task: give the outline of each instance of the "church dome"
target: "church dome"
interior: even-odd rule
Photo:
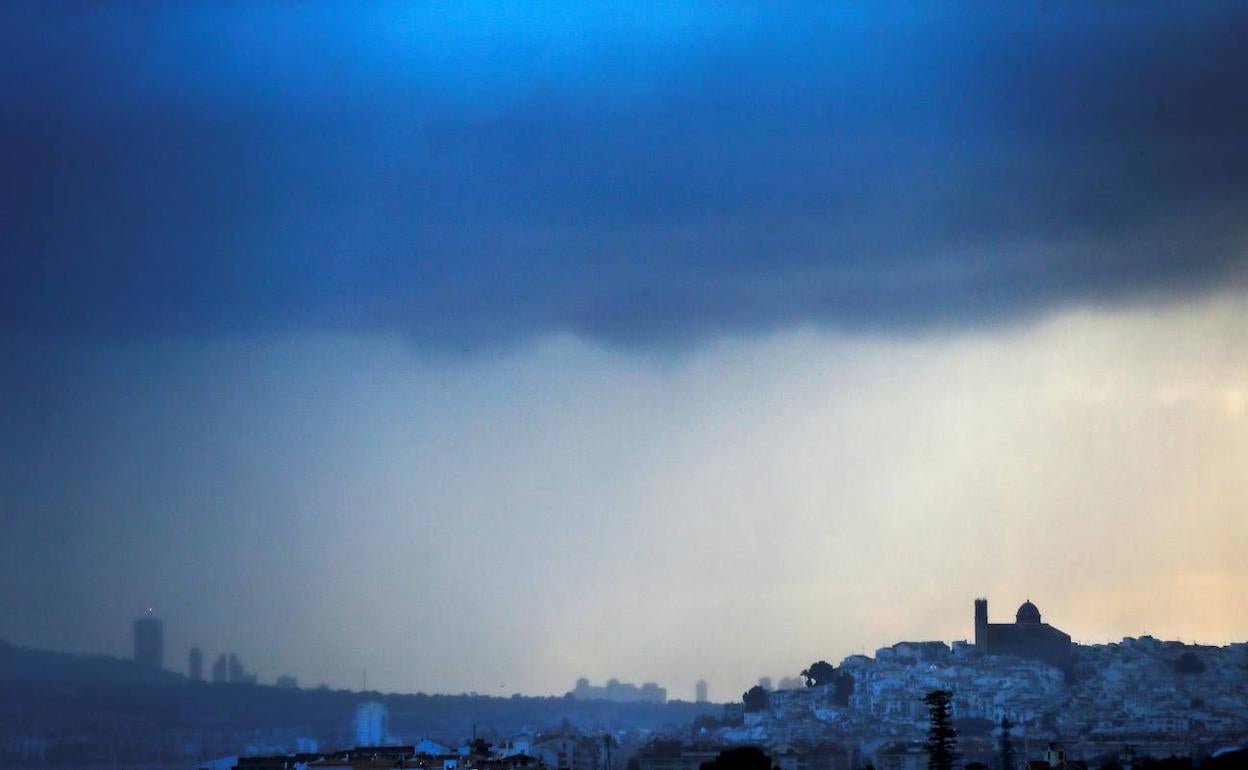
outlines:
[[[1041,623],[1041,617],[1040,612],[1036,606],[1028,600],[1023,603],[1018,609],[1016,617],[1016,623],[1021,624],[1037,624]]]

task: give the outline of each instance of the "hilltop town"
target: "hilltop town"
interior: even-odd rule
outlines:
[[[1021,752],[1043,750],[1050,742],[1060,742],[1073,757],[1096,758],[1121,755],[1203,756],[1248,736],[1248,643],[1217,647],[1131,636],[1110,644],[1075,645],[1059,630],[1040,622],[1039,612],[1029,601],[1021,607],[1014,624],[977,625],[977,641],[903,642],[876,650],[874,656],[856,655],[845,658],[833,671],[853,682],[849,692],[835,681],[809,683],[813,686],[768,692],[763,707],[732,703],[723,724],[702,725],[694,735],[695,742],[776,746],[813,745],[831,741],[842,747],[850,762],[872,763],[876,767],[908,767],[923,759],[920,745],[929,723],[922,695],[937,689],[950,691],[964,755],[995,757],[1002,719],[1008,719]],[[1008,652],[996,648],[1008,643]]]

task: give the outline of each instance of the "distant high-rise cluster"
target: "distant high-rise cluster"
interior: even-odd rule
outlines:
[[[147,615],[134,620],[133,649],[134,660],[139,664],[156,668],[163,668],[163,622],[158,618],[154,617],[150,608]]]
[[[610,679],[605,686],[592,686],[587,678],[579,678],[571,694],[578,700],[604,700],[620,703],[636,702],[647,703],[665,703],[667,699],[666,689],[653,682],[643,683],[640,687],[631,683],[623,683],[616,679]]]
[[[228,683],[229,679],[228,670],[228,665],[226,655],[222,654],[217,657],[213,665],[211,675],[213,683],[218,684]]]
[[[149,609],[146,615],[135,620],[133,628],[133,657],[137,664],[163,669],[164,651],[163,622]],[[211,669],[211,679],[212,683],[255,684],[259,681],[257,675],[248,671],[235,653],[219,654]],[[187,676],[191,682],[204,682],[204,657],[201,648],[195,645],[189,651],[187,662]],[[287,686],[293,686],[294,679],[286,676]]]
[[[757,681],[757,686],[768,692],[798,689],[804,688],[806,684],[805,680],[801,677],[789,676],[783,676],[776,680],[769,676],[760,676]]]
[[[217,656],[211,671],[211,681],[216,684],[256,684],[258,680],[257,675],[248,671],[235,653],[224,653]]]

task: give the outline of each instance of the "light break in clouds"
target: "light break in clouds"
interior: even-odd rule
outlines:
[[[371,684],[389,690],[562,693],[580,675],[659,680],[681,697],[703,676],[717,698],[734,698],[759,674],[791,674],[818,657],[832,659],[903,639],[966,638],[974,595],[989,595],[994,616],[1006,616],[1029,595],[1052,622],[1085,642],[1145,633],[1215,642],[1244,638],[1248,476],[1248,304],[1235,296],[1160,310],[1070,312],[1028,327],[903,339],[801,331],[721,342],[688,355],[620,354],[567,336],[544,338],[501,357],[428,358],[398,338],[316,335],[104,346],[69,342],[24,353],[36,374],[3,403],[6,506],[0,549],[9,576],[0,587],[0,636],[17,643],[125,654],[131,616],[150,603],[167,619],[169,660],[176,667],[192,642],[213,653],[233,649],[266,677],[292,672],[304,682],[354,687],[364,666]]]

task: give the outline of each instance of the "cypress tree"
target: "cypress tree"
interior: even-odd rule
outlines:
[[[926,745],[929,770],[952,770],[958,757],[956,742],[957,731],[953,726],[950,711],[951,692],[944,690],[936,690],[927,694],[923,700],[929,711],[930,723]]]
[[[1000,731],[1001,729],[999,744],[1001,770],[1015,770],[1015,757],[1010,730],[1014,725],[1008,718],[1008,716],[1003,716],[1000,723]]]

